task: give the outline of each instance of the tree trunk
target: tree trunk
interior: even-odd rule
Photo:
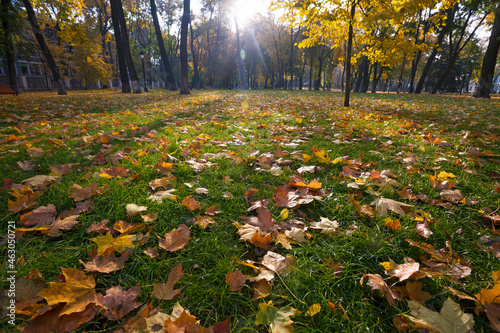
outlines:
[[[136,70],[134,66],[132,55],[130,50],[129,39],[123,8],[121,0],[111,0],[111,4],[115,3],[116,9],[117,17],[119,21],[119,25],[121,33],[123,49],[127,66],[131,80],[133,93],[137,94],[142,93],[142,91],[137,74]]]
[[[67,94],[62,77],[61,77],[59,72],[58,67],[46,42],[42,34],[33,8],[29,0],[22,0],[27,12],[29,22],[31,26],[36,39],[38,44],[52,74],[53,78],[58,88],[58,95],[65,95]]]
[[[17,77],[16,73],[15,66],[16,59],[14,51],[14,46],[12,40],[12,33],[10,27],[11,13],[9,12],[13,9],[11,4],[11,0],[1,0],[0,15],[0,19],[2,19],[2,27],[4,32],[5,50],[7,65],[8,74],[11,87],[14,92],[19,93],[19,88],[17,82]]]
[[[320,56],[318,60],[319,60],[318,68],[318,72],[314,90],[319,91],[319,89],[321,85],[322,73],[323,61],[324,59]]]
[[[186,95],[190,94],[189,90],[188,69],[188,61],[187,42],[188,28],[190,17],[190,0],[184,0],[183,13],[181,24],[181,31],[180,54],[181,69],[180,86],[180,95]]]
[[[351,6],[348,37],[346,60],[346,87],[344,101],[344,107],[350,107],[350,100],[351,80],[351,58],[353,39],[353,27],[352,22],[354,18],[355,12],[356,2],[353,2]]]
[[[240,90],[247,90],[245,75],[243,64],[243,58],[242,51],[240,43],[239,32],[237,19],[235,14],[234,17],[236,30],[237,44],[237,53],[239,76],[240,86],[239,84]]]
[[[191,42],[191,51],[193,62],[193,68],[194,72],[193,81],[193,88],[196,89],[200,89],[199,71],[198,66],[198,61],[194,46],[194,37],[191,19],[189,24],[190,28]]]
[[[363,70],[363,78],[362,78],[360,91],[361,93],[365,93],[368,91],[370,79],[370,62],[367,56],[363,61],[366,61]]]
[[[456,6],[447,10],[447,17],[445,25],[440,32],[437,39],[436,45],[433,49],[425,65],[416,87],[415,89],[415,93],[420,94],[422,90],[425,81],[430,70],[432,64],[438,52],[438,48],[439,48],[446,34],[453,22],[456,10]]]
[[[311,55],[310,60],[310,64],[309,81],[309,85],[308,90],[311,91],[312,89],[312,85],[313,67],[313,51],[314,50],[310,49]]]
[[[157,14],[157,10],[155,0],[150,0],[151,12],[154,27],[158,45],[160,53],[161,60],[166,73],[166,84],[168,89],[172,91],[176,91],[177,87],[173,73],[172,69],[168,60],[168,56],[165,47],[160,26]]]
[[[120,73],[120,77],[122,88],[122,93],[130,93],[131,89],[130,82],[128,77],[127,64],[126,64],[124,48],[122,35],[120,25],[119,15],[117,9],[116,0],[110,0],[111,11],[111,15],[113,27],[115,34],[115,39],[117,51],[118,61]]]
[[[488,46],[485,54],[483,60],[480,77],[479,78],[479,83],[474,94],[474,97],[490,98],[490,94],[492,86],[492,83],[496,61],[497,56],[500,45],[500,4],[496,9],[495,17],[493,26],[490,37]]]
[[[372,84],[372,88],[371,93],[376,93],[376,89],[378,82],[378,75],[377,77],[378,71],[378,67],[379,63],[377,61],[374,65],[374,72]]]
[[[401,67],[400,75],[398,81],[398,86],[397,93],[399,94],[401,90],[403,83],[403,77],[406,61],[406,53],[404,53],[403,59]]]

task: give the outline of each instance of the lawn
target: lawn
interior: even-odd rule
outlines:
[[[184,332],[361,332],[385,332],[426,327],[443,332],[485,332],[500,328],[500,230],[500,116],[500,99],[480,100],[462,96],[422,96],[387,94],[353,94],[351,108],[344,108],[342,94],[329,92],[247,91],[212,91],[195,91],[185,98],[166,90],[131,96],[113,91],[71,92],[67,97],[49,93],[26,93],[16,97],[0,95],[0,175],[4,182],[0,195],[3,293],[0,325],[7,333],[26,326],[24,332]],[[12,302],[16,304],[15,315],[7,316]],[[16,283],[8,279],[16,273]]]

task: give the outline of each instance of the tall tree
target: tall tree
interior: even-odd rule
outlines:
[[[133,93],[143,93],[141,88],[136,70],[134,65],[129,43],[129,36],[127,28],[126,23],[125,17],[121,0],[111,0],[112,7],[115,4],[117,17],[119,21],[119,28],[121,32],[122,41],[123,45],[123,50],[132,85]]]
[[[120,26],[119,13],[118,15],[116,0],[110,0],[111,10],[111,15],[115,38],[120,73],[120,77],[122,88],[122,93],[130,93],[131,91],[130,81],[129,80],[123,42],[121,30]]]
[[[184,0],[183,13],[181,24],[181,31],[180,54],[181,67],[180,88],[180,94],[185,95],[190,94],[189,90],[188,69],[188,62],[187,41],[188,29],[190,18],[190,0]]]
[[[500,3],[496,8],[494,21],[490,37],[488,46],[486,52],[484,56],[480,75],[478,85],[474,94],[474,97],[480,97],[489,98],[491,90],[493,77],[495,71],[496,61],[500,45]]]
[[[42,53],[52,74],[53,79],[56,83],[58,90],[58,95],[65,95],[67,94],[65,86],[57,65],[50,49],[44,37],[41,32],[35,12],[29,0],[22,0],[23,3],[27,12],[28,20],[30,24],[35,37]]]
[[[12,13],[13,9],[11,4],[11,0],[1,0],[0,15],[0,20],[2,21],[3,35],[3,40],[0,44],[4,50],[7,63],[7,67],[10,84],[13,90],[17,93],[19,93],[19,88],[17,83],[17,79],[15,67],[16,58],[12,38],[11,22],[13,17]]]
[[[168,56],[165,47],[160,26],[158,18],[156,5],[155,0],[150,0],[151,14],[153,18],[153,22],[158,45],[160,51],[160,55],[162,63],[166,73],[166,83],[169,90],[173,91],[177,90],[177,87],[172,70],[172,69],[168,60]]]
[[[200,87],[200,77],[199,72],[198,55],[195,49],[194,42],[195,36],[193,32],[192,22],[190,19],[190,25],[189,23],[190,29],[190,41],[191,51],[193,62],[193,72],[194,72],[192,85],[193,84],[193,89],[199,89]]]
[[[239,79],[239,84],[240,90],[247,90],[245,75],[243,64],[243,61],[244,53],[241,47],[239,34],[238,23],[236,15],[236,13],[234,13],[234,18],[236,30],[237,46],[237,57],[238,61]]]

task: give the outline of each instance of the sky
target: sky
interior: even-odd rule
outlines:
[[[242,26],[246,25],[256,13],[266,13],[271,2],[271,0],[235,0],[237,5],[236,9],[236,13],[238,20],[238,24]],[[192,11],[196,14],[200,13],[202,7],[201,0],[191,0],[191,7]]]

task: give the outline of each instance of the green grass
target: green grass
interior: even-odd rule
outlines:
[[[50,173],[49,166],[74,163],[72,171],[47,188],[34,208],[54,203],[58,213],[76,206],[70,195],[74,183],[85,187],[92,183],[111,187],[108,191],[91,199],[95,207],[93,212],[79,215],[79,223],[60,237],[51,238],[36,232],[22,232],[17,242],[17,273],[23,277],[36,268],[47,282],[54,282],[62,267],[84,269],[79,260],[86,262],[95,244],[85,230],[91,223],[104,220],[143,223],[140,215],[129,218],[124,207],[130,203],[147,206],[149,212],[158,213],[158,220],[144,224],[150,238],[145,245],[138,245],[123,269],[109,274],[95,274],[97,293],[118,285],[126,289],[140,285],[139,303],[149,302],[169,312],[177,301],[206,327],[231,317],[232,332],[265,332],[268,328],[254,323],[261,302],[272,301],[275,307],[293,306],[302,313],[292,317],[295,332],[395,332],[392,317],[410,312],[405,300],[391,307],[382,293],[360,283],[363,274],[381,274],[392,285],[405,285],[389,278],[379,263],[392,260],[399,264],[408,256],[419,262],[423,252],[409,245],[406,239],[428,243],[441,250],[449,241],[454,251],[471,262],[472,274],[457,283],[444,278],[422,278],[423,290],[433,295],[427,304],[437,312],[448,297],[459,301],[446,287],[452,287],[473,296],[493,282],[490,274],[500,269],[500,261],[478,240],[483,236],[496,237],[481,211],[491,212],[500,207],[499,180],[489,176],[493,172],[500,173],[500,99],[482,100],[453,96],[354,94],[351,108],[344,108],[341,94],[325,92],[247,91],[195,91],[186,98],[164,90],[136,96],[110,91],[90,92],[73,92],[66,96],[44,93],[28,93],[15,97],[0,97],[0,177],[17,183],[36,175]],[[241,217],[256,215],[247,211],[250,205],[244,194],[249,188],[258,188],[257,199],[269,199],[269,209],[277,220],[283,207],[276,207],[271,197],[279,186],[286,185],[298,168],[305,165],[321,166],[314,174],[303,173],[305,181],[318,180],[331,195],[289,211],[289,219],[303,220],[305,215],[315,221],[323,217],[339,221],[339,232],[331,238],[309,228],[312,237],[308,242],[293,244],[290,251],[276,244],[275,252],[296,257],[297,267],[291,274],[273,279],[273,292],[263,300],[252,300],[253,290],[248,280],[240,292],[233,292],[225,282],[225,275],[238,269],[248,276],[254,276],[253,269],[237,263],[246,260],[258,261],[265,252],[240,240],[233,222],[243,223]],[[348,193],[360,193],[359,203],[368,205],[377,197],[372,193],[347,187],[353,181],[339,176],[345,163],[322,163],[314,156],[313,147],[325,149],[331,161],[346,156],[361,163],[373,162],[364,171],[392,169],[402,187],[411,186],[415,194],[426,194],[432,199],[440,199],[440,192],[431,185],[430,176],[444,171],[454,173],[463,196],[480,204],[469,206],[454,202],[452,210],[401,199],[396,188],[380,188],[380,196],[407,203],[432,215],[434,222],[430,225],[433,235],[427,239],[417,236],[413,219],[390,214],[391,218],[400,220],[402,228],[394,231],[384,225],[386,216],[359,216],[348,197]],[[158,247],[158,238],[190,219],[200,215],[211,205],[217,205],[216,224],[204,230],[190,223],[191,239],[187,248],[177,252],[168,252]],[[172,173],[178,179],[174,185],[177,201],[166,199],[161,203],[148,200],[151,190],[147,183],[162,176],[152,166],[162,160],[162,153],[177,157]],[[184,288],[177,299],[169,301],[156,300],[151,294],[154,283],[164,283],[173,267],[182,262],[184,276],[175,286]],[[281,166],[282,174],[278,176],[255,170],[257,159],[262,153],[274,153],[279,146],[288,153],[283,157],[293,163]],[[114,330],[120,325],[100,315],[81,326],[78,331],[101,332]],[[7,201],[15,199],[5,190],[0,192],[1,232],[5,236],[8,221],[19,221],[19,215],[8,211]],[[106,179],[97,175],[112,165],[123,166],[139,178]],[[217,154],[212,166],[198,173],[185,161],[191,157],[202,158],[205,153]],[[100,151],[109,157],[123,150],[128,157],[116,163],[94,164],[94,158]],[[191,194],[202,206],[201,211],[189,212],[180,202]],[[490,331],[487,315],[474,316],[476,332]],[[408,172],[401,159],[414,155],[419,172]],[[431,134],[449,143],[449,147],[428,144],[423,139]],[[329,258],[343,266],[340,276],[333,276],[327,264]],[[32,171],[21,171],[16,162],[32,160],[36,166]],[[312,317],[305,314],[312,304],[321,304],[321,311]],[[39,158],[28,155],[30,147],[42,148],[45,154]],[[475,305],[468,300],[459,303],[466,313],[472,313]],[[149,247],[157,249],[160,255],[152,259],[142,252]],[[0,278],[5,289],[8,268],[4,263]],[[29,318],[17,315],[17,326],[25,326]],[[469,152],[470,146],[486,153],[476,156]],[[207,188],[210,194],[195,194],[197,187]],[[104,134],[112,137],[108,144],[99,140]],[[2,244],[2,257],[7,258],[5,239]],[[8,331],[12,329],[3,318],[0,323]],[[360,227],[350,235],[346,231],[354,225]],[[302,154],[313,156],[309,162],[302,161]],[[221,197],[226,192],[233,194],[232,200]],[[329,301],[337,306],[332,312],[328,305]],[[194,183],[192,189],[184,183]],[[192,151],[198,141],[199,149]]]

